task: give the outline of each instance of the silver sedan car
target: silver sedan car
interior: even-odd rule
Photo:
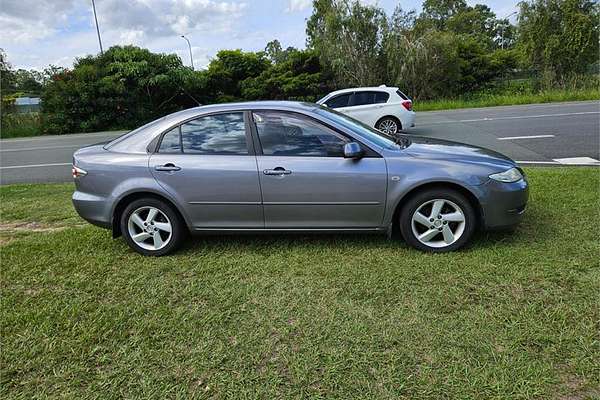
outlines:
[[[522,170],[510,159],[493,151],[458,143],[405,135],[390,137],[347,116],[316,104],[289,102],[249,102],[198,107],[175,113],[152,122],[107,143],[81,148],[73,156],[73,175],[76,186],[72,204],[86,221],[112,230],[113,237],[123,236],[131,248],[144,255],[164,255],[176,249],[188,233],[227,232],[377,232],[390,234],[397,229],[409,245],[424,251],[437,252],[456,250],[467,244],[478,228],[489,229],[514,227],[521,219],[528,199],[528,185]]]

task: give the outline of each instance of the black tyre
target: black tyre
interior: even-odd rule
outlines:
[[[460,192],[450,189],[439,188],[426,190],[415,195],[408,199],[402,209],[399,218],[400,230],[405,241],[411,246],[422,251],[433,252],[447,252],[459,249],[468,243],[476,230],[477,220],[476,213],[468,199]]]
[[[149,256],[160,256],[165,255],[175,250],[181,244],[185,237],[186,230],[184,222],[180,218],[178,213],[168,204],[156,198],[143,198],[134,201],[127,206],[122,215],[120,223],[122,233],[127,243],[132,249],[141,254]]]
[[[379,130],[386,134],[390,135],[394,135],[400,132],[402,128],[401,122],[395,117],[388,116],[384,117],[378,121],[375,127]]]

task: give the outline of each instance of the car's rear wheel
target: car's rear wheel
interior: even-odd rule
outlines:
[[[389,135],[393,135],[399,133],[402,128],[401,124],[399,120],[393,117],[385,117],[380,120],[376,123],[376,128],[384,133]]]
[[[405,240],[409,245],[422,251],[435,252],[446,252],[459,249],[469,242],[475,232],[477,221],[475,210],[467,198],[455,190],[441,188],[426,190],[408,199],[400,214],[400,230]]]
[[[178,214],[170,205],[165,202],[155,198],[143,198],[134,201],[126,207],[121,217],[121,231],[128,245],[134,250],[143,255],[156,256],[161,256],[169,253],[173,251],[180,245],[184,238],[184,225]]]

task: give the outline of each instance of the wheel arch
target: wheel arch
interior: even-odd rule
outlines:
[[[189,229],[187,221],[179,207],[170,199],[163,195],[149,191],[135,191],[127,194],[120,198],[116,204],[112,213],[112,235],[114,239],[122,235],[120,224],[121,217],[127,205],[136,200],[143,198],[152,198],[157,199],[166,203],[172,207],[178,215],[178,216],[184,224]]]
[[[477,219],[476,226],[479,228],[484,225],[484,218],[483,209],[479,200],[473,192],[464,186],[454,182],[444,181],[434,181],[421,184],[410,189],[399,198],[395,205],[391,223],[394,232],[399,232],[399,216],[408,199],[417,194],[426,190],[443,188],[455,190],[465,196],[473,208]]]
[[[381,121],[387,118],[394,119],[398,124],[399,131],[403,129],[402,121],[397,117],[393,115],[384,115],[377,120],[375,124],[375,127],[377,127]]]

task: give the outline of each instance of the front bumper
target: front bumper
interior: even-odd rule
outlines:
[[[491,179],[483,185],[486,200],[482,205],[483,224],[485,229],[490,230],[509,229],[520,223],[524,215],[526,209],[529,193],[528,183],[525,178],[513,183],[507,183],[499,182]]]

